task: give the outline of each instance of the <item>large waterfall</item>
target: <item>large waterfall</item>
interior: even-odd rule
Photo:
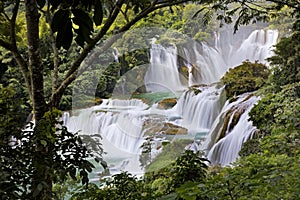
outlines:
[[[202,148],[206,150],[208,157],[213,164],[227,165],[238,157],[238,153],[243,143],[254,135],[255,129],[248,120],[248,113],[258,98],[250,94],[240,96],[234,101],[225,103],[223,95],[223,87],[213,83],[218,82],[228,69],[242,63],[245,60],[265,62],[265,58],[271,55],[272,46],[276,43],[278,32],[271,30],[256,30],[242,37],[230,35],[225,39],[226,33],[216,33],[214,45],[194,43],[188,47],[184,46],[180,48],[173,46],[165,47],[159,44],[152,44],[150,55],[150,63],[144,78],[146,90],[153,93],[160,92],[182,93],[173,109],[160,109],[157,104],[149,105],[137,99],[121,100],[116,99],[104,100],[101,105],[85,109],[72,111],[72,115],[64,115],[65,122],[71,131],[76,131],[80,130],[82,134],[101,134],[104,151],[108,153],[104,157],[108,162],[112,174],[122,170],[126,170],[132,173],[142,173],[143,171],[139,165],[140,146],[144,141],[144,134],[148,131],[159,134],[165,134],[175,129],[184,132],[192,139],[198,133],[204,133],[208,134]],[[187,67],[189,76],[184,76],[180,71],[180,67]],[[182,59],[185,66],[180,66],[178,59]]]
[[[172,46],[166,48],[158,44],[152,44],[150,51],[150,65],[147,71],[144,79],[147,91],[152,92],[173,91],[177,91],[184,90],[184,86],[180,80],[180,75],[178,71],[178,67],[177,60],[178,55],[176,46]]]

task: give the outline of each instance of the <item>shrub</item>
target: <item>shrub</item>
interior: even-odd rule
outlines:
[[[263,64],[257,62],[253,63],[252,63],[248,61],[244,61],[243,64],[231,69],[222,77],[221,81],[225,84],[225,88],[227,96],[230,97],[248,92],[251,92],[256,90],[263,86],[266,82],[267,79],[269,75],[269,71],[267,67]]]

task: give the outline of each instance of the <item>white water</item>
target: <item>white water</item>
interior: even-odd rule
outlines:
[[[226,34],[226,37],[221,35],[221,33],[215,33],[215,42],[213,46],[211,46],[205,43],[199,44],[195,43],[187,47],[183,48],[183,52],[179,52],[186,61],[186,65],[190,68],[189,79],[189,85],[202,84],[210,84],[219,81],[221,77],[225,74],[228,69],[239,65],[246,60],[253,62],[257,61],[261,63],[267,64],[265,59],[273,55],[272,51],[273,47],[276,43],[278,36],[278,31],[272,30],[256,30],[244,39],[242,38],[246,36]],[[222,41],[227,40],[229,41]]]
[[[182,91],[187,88],[180,82],[180,75],[178,71],[177,59],[178,55],[176,46],[173,46],[165,48],[159,44],[152,44],[150,51],[150,65],[148,69],[144,78],[147,92],[157,92],[172,91],[170,92]]]
[[[215,86],[194,87],[202,91],[196,96],[193,91],[187,91],[182,94],[174,108],[169,110],[159,110],[154,106],[150,107],[141,101],[137,100],[106,100],[99,106],[94,107],[73,112],[78,114],[72,116],[64,115],[65,122],[71,131],[76,131],[81,130],[81,134],[98,134],[102,136],[103,149],[108,153],[103,158],[109,162],[111,173],[117,173],[124,170],[137,174],[144,172],[139,166],[140,145],[144,142],[143,133],[143,126],[145,122],[154,115],[159,115],[161,120],[179,125],[188,129],[189,134],[205,132],[210,132],[206,144],[208,152],[208,158],[215,164],[225,165],[235,160],[242,145],[253,133],[253,128],[250,122],[247,121],[247,114],[253,104],[258,99],[253,97],[244,103],[248,105],[247,111],[241,117],[238,123],[221,141],[215,131],[208,131],[218,128],[218,122],[221,116],[235,105],[241,104],[242,98],[231,104],[228,103],[222,108],[222,89],[216,89]],[[270,50],[275,43],[278,35],[277,31],[265,31],[259,30],[252,33],[239,43],[235,41],[234,36],[224,43],[224,39],[220,34],[216,34],[215,43],[213,47],[206,44],[193,44],[190,49],[182,48],[179,52],[175,46],[165,48],[158,44],[152,44],[150,65],[144,79],[147,91],[155,92],[170,91],[174,92],[186,90],[188,85],[182,84],[182,78],[178,71],[178,56],[183,57],[189,70],[189,85],[193,85],[201,83],[210,84],[220,80],[220,79],[229,68],[239,64],[246,59],[253,61],[257,60],[264,62],[265,57],[271,54]]]
[[[143,141],[142,132],[143,118],[137,115],[138,113],[148,107],[148,106],[139,100],[105,100],[100,106],[96,106],[86,109],[80,110],[79,115],[70,117],[67,121],[67,125],[71,131],[76,131],[81,130],[81,134],[86,134],[91,135],[96,134],[101,135],[102,139],[101,143],[104,150],[107,154],[104,155],[104,159],[107,160],[110,165],[111,172],[118,172],[122,170],[132,171],[138,174],[143,172],[139,167],[137,156],[140,152],[139,148]]]
[[[259,98],[253,96],[249,98],[248,95],[242,95],[238,100],[232,103],[227,103],[224,107],[219,117],[224,117],[228,111],[233,110],[232,114],[226,130],[225,137],[219,140],[220,135],[215,133],[220,133],[220,126],[218,126],[219,121],[217,120],[210,132],[207,140],[206,141],[206,145],[207,157],[213,165],[218,164],[222,166],[227,165],[234,161],[238,156],[238,154],[241,148],[243,143],[253,136],[254,131],[257,129],[253,126],[251,121],[248,121],[249,116],[248,114],[253,106],[257,102]],[[229,128],[233,119],[234,114],[241,109],[246,109],[243,113],[237,123],[231,131]]]
[[[188,128],[190,132],[197,132],[208,131],[211,127],[212,124],[219,113],[222,107],[222,103],[220,102],[221,94],[224,88],[216,89],[214,85],[209,87],[207,86],[195,88],[195,90],[199,90],[199,94],[195,95],[194,90],[189,90],[182,94],[174,108],[175,112],[180,115],[182,119],[180,122],[182,126]]]

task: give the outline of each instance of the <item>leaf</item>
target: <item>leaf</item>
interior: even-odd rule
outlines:
[[[37,0],[37,3],[40,8],[43,8],[45,6],[46,0]]]
[[[90,31],[94,30],[93,29],[93,22],[88,14],[82,10],[78,9],[72,9],[72,13],[73,13],[75,19],[77,19],[73,22],[75,23],[80,27],[85,26],[86,29]]]
[[[68,171],[69,169],[69,174],[73,180],[76,180],[76,168],[73,166],[69,167]]]
[[[100,0],[96,0],[95,3],[94,8],[94,12],[93,19],[96,26],[97,26],[101,25],[103,18],[103,8]]]
[[[178,194],[174,192],[174,193],[169,194],[165,196],[159,198],[156,200],[175,200],[178,196]]]
[[[108,166],[106,162],[102,160],[101,162],[101,166],[102,165],[105,170]]]
[[[45,148],[47,145],[47,141],[43,140],[41,140],[40,142]]]
[[[92,35],[93,27],[93,22],[88,14],[81,10],[77,9],[72,9],[72,12],[74,16],[72,19],[75,24],[79,26],[79,28],[74,30],[77,34],[77,36],[75,40],[79,46],[80,45],[82,47],[84,46],[84,42],[85,42],[89,43],[91,39],[90,38],[91,33]]]
[[[35,197],[42,191],[43,187],[43,186],[40,182],[35,189],[33,195]]]
[[[67,10],[59,9],[54,15],[52,20],[51,27],[51,28],[54,33],[58,31],[64,26],[66,22],[69,18],[69,10]]]
[[[194,14],[193,13],[192,19],[196,18],[203,10],[207,9],[207,7],[204,7],[199,10]]]
[[[68,49],[70,48],[72,42],[73,36],[72,27],[72,23],[70,18],[63,22],[65,23],[61,29],[59,29],[57,35],[56,40],[56,44],[58,48],[62,47],[67,50]]]

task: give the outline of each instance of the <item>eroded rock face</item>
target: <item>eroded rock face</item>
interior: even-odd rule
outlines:
[[[150,119],[150,118],[144,122],[143,128],[145,131],[144,130],[144,135],[154,135],[158,134],[169,135],[184,135],[188,133],[188,130],[185,128],[168,122],[164,121],[163,117],[159,116],[152,116],[154,117]]]
[[[186,128],[170,123],[166,122],[163,127],[161,132],[163,133],[161,134],[172,135],[184,135],[188,133],[188,130]]]
[[[169,98],[161,100],[158,104],[158,108],[161,109],[169,109],[173,107],[177,104],[177,99],[175,98]]]

